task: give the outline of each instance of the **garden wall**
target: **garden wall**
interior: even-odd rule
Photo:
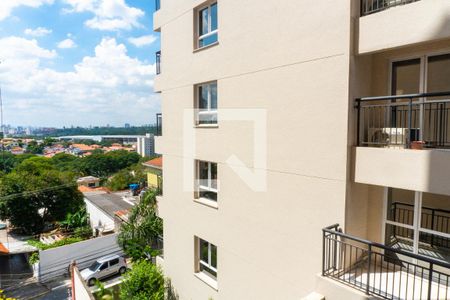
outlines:
[[[39,256],[38,277],[40,282],[46,282],[63,275],[69,275],[70,265],[72,261],[76,261],[77,265],[80,270],[89,266],[92,262],[101,257],[113,254],[123,255],[123,251],[118,244],[117,239],[117,233],[80,242],[46,250],[39,251]]]

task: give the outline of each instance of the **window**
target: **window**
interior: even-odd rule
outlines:
[[[113,266],[119,263],[119,259],[117,258],[112,260],[108,263],[110,264],[108,265]]]
[[[202,273],[216,280],[217,278],[217,246],[214,245],[204,240],[197,238],[198,242],[198,257],[197,272]]]
[[[196,88],[196,125],[217,124],[217,81],[212,83],[199,84]]]
[[[104,263],[100,266],[99,271],[105,270],[108,266],[108,265],[107,261],[106,263]]]
[[[197,198],[201,198],[214,201],[217,201],[217,164],[209,162],[201,161],[197,161]]]
[[[440,195],[416,191],[398,189],[396,188],[386,188],[386,208],[385,217],[383,221],[385,228],[385,244],[390,247],[406,251],[440,260],[446,260],[450,255],[450,211],[447,206],[450,200],[449,196]]]
[[[218,32],[217,9],[217,3],[213,3],[202,7],[197,10],[197,18],[198,27],[197,32],[198,36],[197,47],[200,48],[216,43],[218,40]]]

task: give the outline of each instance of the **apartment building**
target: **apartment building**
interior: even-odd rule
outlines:
[[[147,133],[146,135],[141,137],[137,137],[136,148],[137,153],[143,157],[156,155],[155,154],[154,147],[154,136],[153,134],[149,134]]]
[[[164,221],[164,270],[182,299],[392,299],[450,299],[450,151],[449,99],[450,93],[450,2],[446,0],[284,0],[244,1],[162,0],[154,14],[154,29],[161,33],[161,50],[157,54],[157,74],[153,88],[162,95],[163,134],[155,138],[156,151],[164,156],[164,190],[158,201],[160,214]]]

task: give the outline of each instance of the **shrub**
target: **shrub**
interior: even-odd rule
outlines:
[[[4,291],[0,289],[0,300],[16,300],[15,298],[7,297],[4,293]]]
[[[135,263],[133,266],[132,270],[125,274],[124,280],[121,286],[120,297],[121,299],[134,300],[164,300],[165,288],[165,282],[164,277],[160,269],[156,266],[147,261],[142,260]]]
[[[90,238],[92,235],[92,231],[91,227],[87,226],[85,226],[76,228],[75,229],[73,233],[73,237],[77,238],[86,239]]]
[[[84,239],[77,237],[67,237],[55,242],[51,244],[45,244],[40,241],[31,239],[27,241],[28,244],[35,247],[40,250],[45,250],[54,248],[71,244],[82,241]]]
[[[38,262],[39,260],[39,253],[37,252],[32,253],[30,256],[29,255],[28,261],[31,266]]]

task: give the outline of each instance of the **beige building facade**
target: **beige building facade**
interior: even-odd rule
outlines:
[[[164,124],[161,136],[155,137],[155,151],[164,157],[164,190],[158,201],[160,215],[164,221],[164,260],[160,263],[182,299],[362,299],[395,297],[402,299],[446,299],[450,261],[450,156],[447,143],[449,122],[445,91],[450,92],[450,3],[446,0],[400,0],[244,1],[162,0],[160,9],[154,13],[154,29],[161,33],[161,49],[154,89],[161,93]],[[426,288],[412,295],[414,281],[419,279]],[[406,283],[414,266],[423,272]]]

